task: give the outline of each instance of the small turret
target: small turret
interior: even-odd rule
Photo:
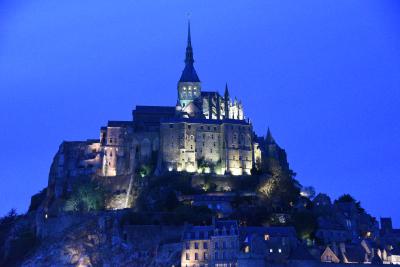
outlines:
[[[228,87],[227,83],[226,82],[224,97],[224,102],[225,114],[225,118],[228,119],[229,119],[229,111],[230,99]]]
[[[270,144],[276,144],[276,143],[272,135],[269,127],[268,127],[266,139],[266,143],[267,145]]]

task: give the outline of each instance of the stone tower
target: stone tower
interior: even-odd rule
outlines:
[[[194,67],[193,49],[192,48],[191,42],[190,21],[188,24],[188,35],[186,51],[185,62],[185,67],[178,83],[178,97],[180,105],[183,109],[196,99],[201,96],[201,83]]]

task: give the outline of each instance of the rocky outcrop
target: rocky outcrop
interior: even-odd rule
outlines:
[[[37,224],[42,230],[37,233],[40,243],[24,261],[22,266],[169,266],[176,264],[182,248],[180,241],[182,229],[178,227],[144,226],[137,226],[125,227],[121,226],[122,218],[127,215],[124,211],[116,212],[91,213],[83,214],[79,213],[73,214],[63,214],[55,218],[44,218]]]

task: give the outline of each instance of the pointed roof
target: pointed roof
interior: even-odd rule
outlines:
[[[276,143],[272,135],[269,127],[268,127],[266,139],[266,143],[269,144],[274,144]]]
[[[188,35],[186,51],[185,62],[185,67],[183,71],[180,79],[179,82],[200,82],[200,81],[197,74],[195,68],[194,70],[194,65],[193,50],[191,42],[191,41],[190,20],[188,23]]]
[[[226,99],[228,97],[229,99],[229,92],[227,83],[226,83],[224,95]]]

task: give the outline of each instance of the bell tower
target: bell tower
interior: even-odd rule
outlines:
[[[178,99],[180,104],[182,108],[186,107],[188,104],[197,98],[201,96],[201,83],[194,67],[193,49],[192,46],[191,41],[190,20],[188,23],[188,35],[186,51],[185,61],[185,67],[178,83]]]

